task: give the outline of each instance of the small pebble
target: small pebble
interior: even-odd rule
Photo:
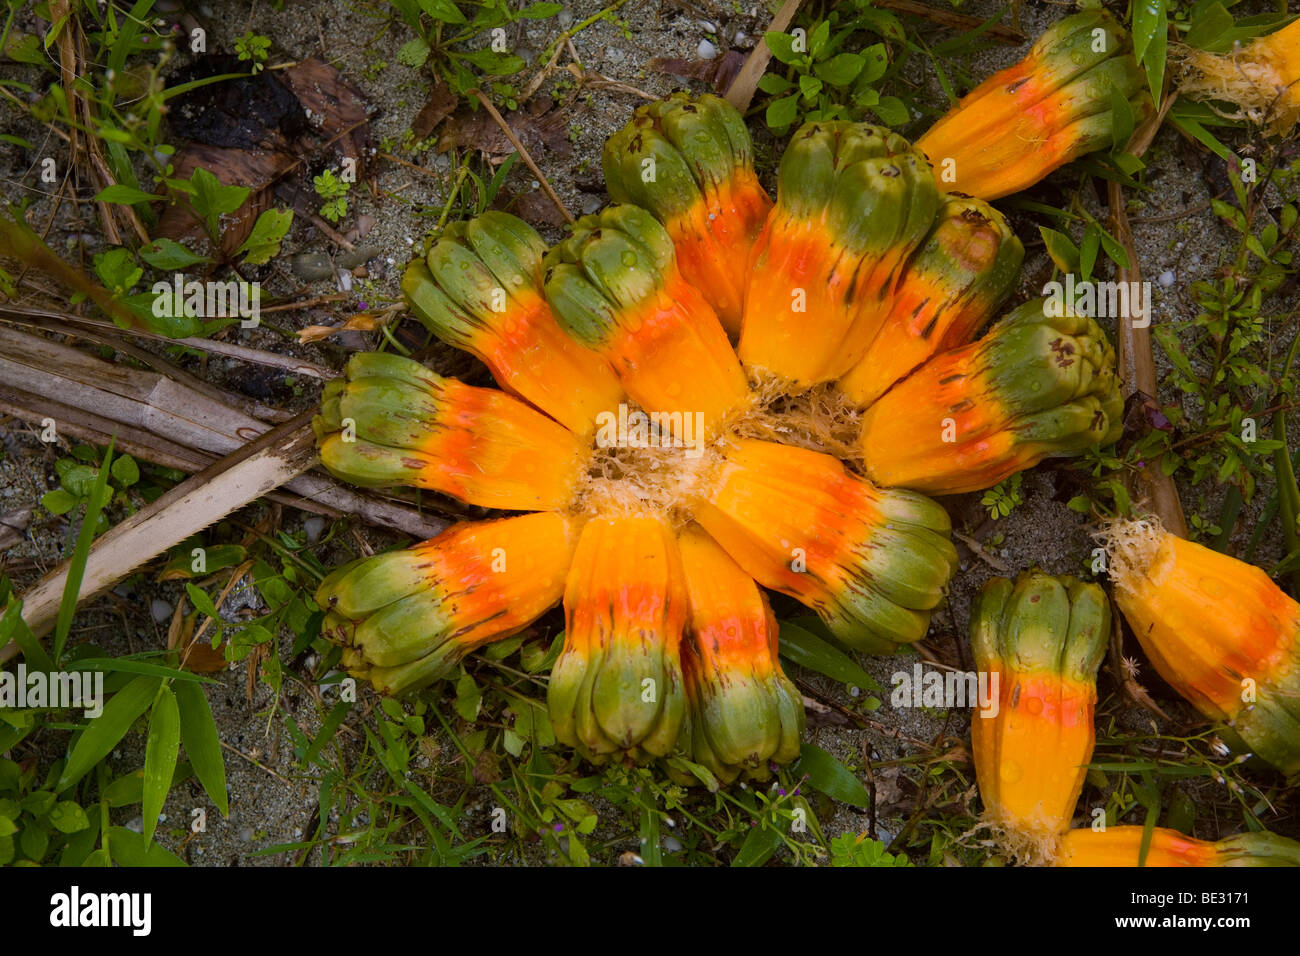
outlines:
[[[1167,288],[1173,285],[1176,279],[1174,271],[1166,270],[1160,274],[1158,281],[1161,286]]]
[[[238,832],[238,838],[243,842],[251,842],[255,833],[251,826],[244,826]]]
[[[592,195],[587,197],[584,201],[582,208],[584,215],[589,215],[597,213],[600,209],[603,203],[602,197],[596,195]]]
[[[697,48],[697,54],[701,60],[711,60],[715,58],[717,54],[717,49],[713,43],[706,39],[702,39]]]
[[[330,278],[334,272],[333,263],[327,255],[320,253],[302,253],[291,257],[290,266],[292,272],[302,278],[312,281]]]
[[[315,543],[319,538],[325,526],[325,519],[317,514],[306,518],[303,522],[303,526],[307,539],[308,543]]]
[[[666,852],[673,853],[683,850],[683,844],[677,839],[671,835],[664,838],[663,843],[663,848]]]
[[[126,827],[129,830],[136,833],[143,833],[143,819],[142,815],[138,815],[127,822]]]
[[[717,26],[709,20],[700,20],[699,25],[703,32],[707,34],[717,34],[718,30]]]
[[[856,686],[849,686],[849,693],[851,697],[855,698],[859,697],[861,693],[861,689]]]
[[[163,623],[169,620],[173,613],[174,609],[172,605],[166,601],[159,598],[155,598],[151,600],[151,612],[154,619],[157,623]]]

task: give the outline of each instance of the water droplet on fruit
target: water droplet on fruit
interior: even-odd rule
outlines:
[[[621,263],[629,268],[637,266],[637,258],[634,252],[629,250],[623,252],[621,256]]]

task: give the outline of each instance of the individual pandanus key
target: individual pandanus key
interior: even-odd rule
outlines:
[[[1138,123],[1154,110],[1144,75],[1135,60],[1127,33],[1105,10],[1087,10],[1062,19],[1042,34],[1022,61],[986,79],[938,121],[916,143],[927,156],[942,189],[990,200],[1028,188],[1062,165],[1082,155],[1113,145],[1115,96],[1125,100]]]
[[[1283,592],[1262,569],[1168,533],[1153,519],[1114,522],[1103,531],[1115,600],[1159,675],[1209,719],[1227,724],[1219,732],[1236,750],[1254,753],[1293,779],[1300,779],[1300,604]]]
[[[650,211],[666,228],[673,241],[682,276],[705,296],[730,334],[739,334],[745,285],[745,264],[772,203],[754,173],[752,144],[742,116],[727,101],[707,93],[694,98],[681,92],[638,108],[630,122],[606,141],[601,158],[607,190],[615,201],[633,203]]]
[[[1265,831],[1243,833],[1214,842],[1199,840],[1172,829],[1153,827],[1148,840],[1145,826],[1109,826],[1103,830],[1087,828],[1071,830],[1061,841],[1055,864],[1062,867],[1096,867],[1105,868],[1141,866],[1159,868],[1187,867],[1300,867],[1300,842]],[[1141,854],[1145,839],[1147,847],[1145,857]]]
[[[1052,857],[1058,836],[1070,827],[1095,742],[1096,672],[1107,646],[1110,629],[1109,601],[1100,586],[1029,571],[1013,582],[1004,578],[989,579],[978,595],[971,610],[971,650],[977,670],[998,681],[997,707],[972,713],[972,752],[986,820],[993,826],[1000,843],[1021,859],[1036,863]]]
[[[1078,315],[1046,316],[1041,299],[1026,303],[1001,320],[979,341],[932,358],[873,404],[863,415],[859,445],[867,476],[880,485],[907,487],[933,494],[956,494],[985,489],[1046,458],[1081,454],[1092,446],[1114,443],[1122,429],[1122,411],[1113,348],[1093,319]]]
[[[680,658],[680,644],[688,613],[681,563],[672,529],[659,516],[593,517],[583,528],[564,590],[566,625],[563,647],[548,684],[548,707],[556,739],[597,762],[616,756],[639,760],[671,754],[685,723],[686,704]]]
[[[1270,34],[1254,38],[1242,48],[1235,45],[1230,52],[1220,55],[1194,49],[1185,50],[1185,61],[1190,68],[1179,84],[1179,92],[1203,100],[1236,106],[1232,118],[1263,126],[1270,135],[1284,136],[1300,122],[1300,20],[1293,20],[1290,24]],[[1221,106],[1216,112],[1223,114]]]
[[[344,376],[328,383],[323,393],[321,413],[314,420],[322,464],[334,475],[361,486],[378,487],[404,485],[438,491],[473,505],[510,510],[549,510],[569,507],[590,452],[576,434],[517,399],[494,389],[476,388],[435,374],[413,360],[386,353],[358,353],[349,360]]]
[[[1016,283],[1024,256],[1023,246],[1001,213],[979,200],[948,195],[927,238],[907,262],[888,307],[887,317],[863,359],[838,383],[840,390],[861,406],[869,405],[896,383],[934,355],[969,343],[990,318]]]
[[[676,262],[672,241],[662,225],[643,209],[625,204],[606,208],[597,216],[585,216],[575,225],[573,235],[548,253],[545,292],[559,322],[577,340],[605,356],[616,370],[629,397],[648,412],[702,414],[706,435],[713,435],[725,420],[748,406],[751,399],[746,379],[717,316],[698,291],[685,280]]]
[[[770,776],[770,764],[785,764],[798,757],[805,717],[800,693],[782,671],[778,657],[778,626],[766,597],[748,574],[696,525],[682,532],[679,543],[690,604],[690,619],[682,650],[682,666],[689,709],[693,759],[727,782],[744,773],[748,778],[765,779]]]
[[[623,393],[615,374],[602,358],[575,341],[558,326],[542,293],[544,242],[531,227],[513,215],[491,210],[468,222],[451,224],[425,257],[410,262],[402,281],[402,291],[414,315],[440,339],[479,358],[489,368],[499,385],[536,406],[579,435],[590,435],[600,413],[616,407]]]
[[[490,521],[460,523],[420,545],[355,561],[332,572],[319,586],[315,600],[326,613],[321,634],[343,647],[342,663],[353,676],[370,680],[379,692],[396,694],[419,688],[447,675],[466,654],[485,644],[517,633],[559,601],[578,535],[571,519],[557,513],[539,513]]]
[[[696,507],[695,519],[758,584],[791,595],[817,612],[840,640],[869,653],[891,653],[901,644],[914,642],[926,634],[932,609],[940,602],[957,563],[948,514],[937,503],[909,491],[880,489],[847,471],[837,459],[817,452],[756,440],[741,440],[728,445],[711,498]]]
[[[777,201],[755,245],[751,258],[739,350],[744,365],[753,371],[764,371],[799,387],[839,378],[861,359],[884,320],[901,265],[924,238],[939,207],[939,196],[924,157],[901,137],[881,127],[845,122],[808,123],[796,132],[780,163]]]

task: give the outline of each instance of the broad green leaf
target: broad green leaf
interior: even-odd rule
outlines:
[[[847,655],[804,628],[783,620],[780,624],[780,653],[795,663],[850,685],[857,686],[865,690],[882,691],[881,685]]]
[[[218,732],[204,689],[193,682],[178,682],[174,686],[179,712],[181,735],[187,757],[206,793],[223,815],[228,817],[229,811],[225,771]]]
[[[909,122],[911,117],[907,108],[901,99],[891,96],[883,96],[871,109],[884,124],[891,127],[901,126]]]
[[[279,252],[282,241],[292,224],[293,214],[290,210],[267,209],[258,218],[248,237],[236,252],[236,256],[246,252],[244,263],[248,265],[261,265],[267,262]]]
[[[140,258],[156,269],[173,272],[183,270],[191,266],[212,261],[206,257],[195,254],[185,246],[171,239],[161,237],[140,248]]]
[[[810,743],[805,743],[801,748],[801,756],[793,771],[806,776],[810,785],[834,799],[862,808],[867,808],[870,802],[868,792],[859,780],[841,763],[829,753]]]
[[[113,462],[110,471],[113,477],[122,487],[129,487],[137,483],[140,477],[139,467],[129,455],[123,455]]]
[[[49,820],[52,825],[61,832],[67,834],[75,833],[90,827],[88,816],[79,804],[69,799],[58,803],[51,811],[49,815]]]
[[[782,839],[780,833],[772,829],[763,827],[754,827],[746,837],[731,865],[735,867],[757,867],[766,862],[781,845]]]
[[[862,55],[851,53],[841,53],[824,62],[817,64],[814,68],[815,75],[831,86],[846,86],[855,80],[862,71],[866,61]]]
[[[765,112],[765,120],[768,126],[775,130],[781,130],[791,125],[798,116],[799,95],[791,95],[772,101],[768,106]]]
[[[1040,235],[1044,241],[1048,254],[1057,267],[1065,274],[1078,273],[1080,268],[1080,251],[1067,234],[1044,226],[1039,226]]]
[[[63,792],[76,783],[114,748],[130,729],[136,719],[144,713],[156,697],[160,679],[155,677],[141,676],[133,679],[106,702],[100,716],[89,722],[74,746],[56,787],[56,792]]]
[[[419,4],[422,10],[434,19],[453,24],[466,23],[466,16],[449,0],[419,0]]]
[[[151,842],[172,781],[180,746],[180,718],[176,697],[168,684],[161,684],[150,717],[145,753],[142,811],[144,824],[143,834],[146,845]]]
[[[79,500],[62,487],[46,493],[40,499],[43,507],[53,515],[58,516],[68,513],[75,507]]]
[[[112,862],[125,867],[186,867],[185,861],[156,843],[146,842],[143,836],[123,827],[111,827],[108,832],[108,842],[111,849]]]

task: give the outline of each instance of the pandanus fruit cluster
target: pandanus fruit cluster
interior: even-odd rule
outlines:
[[[1001,214],[981,198],[949,192],[923,151],[886,128],[851,122],[812,122],[795,132],[780,164],[774,201],[754,175],[750,137],[739,114],[718,97],[678,94],[643,107],[606,145],[602,160],[613,205],[580,220],[553,249],[517,217],[494,211],[449,228],[407,270],[401,286],[412,313],[439,339],[482,360],[500,389],[470,387],[396,355],[359,353],[327,389],[317,425],[322,461],[335,475],[362,484],[415,486],[511,515],[461,522],[417,547],[359,560],[332,573],[318,590],[327,636],[343,647],[343,665],[387,693],[403,693],[453,673],[466,653],[527,628],[558,602],[564,608],[564,638],[547,687],[555,738],[595,763],[686,757],[723,780],[764,777],[799,754],[804,718],[800,695],[780,665],[778,631],[766,591],[780,592],[814,610],[844,645],[884,654],[923,637],[957,564],[948,513],[930,497],[986,488],[1050,456],[1072,455],[1118,437],[1120,406],[1111,345],[1091,319],[1052,317],[1039,299],[1015,308],[980,337],[1016,284],[1024,250]],[[1084,93],[1074,89],[1065,108],[1035,113],[1056,139],[1074,137]],[[1026,69],[1042,95],[1076,78],[1035,64]],[[1031,152],[1019,160],[1037,180],[1055,163]],[[1056,660],[1034,679],[1084,680]],[[1090,599],[1087,642],[1101,625]],[[1090,82],[1085,89],[1109,102],[1109,86]],[[963,176],[987,160],[962,160]]]

